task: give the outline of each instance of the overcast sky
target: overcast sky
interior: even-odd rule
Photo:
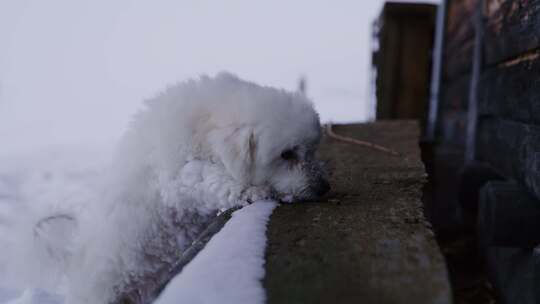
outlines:
[[[150,97],[167,85],[203,74],[213,75],[219,71],[226,70],[257,83],[295,90],[300,76],[306,75],[309,96],[313,99],[323,121],[363,121],[368,117],[370,106],[369,79],[371,24],[378,14],[383,0],[324,1],[308,0],[251,1],[247,0],[219,1],[194,0],[190,1],[169,0],[149,1],[125,0],[94,0],[90,1],[58,0],[1,0],[0,5],[0,139],[4,143],[29,147],[35,144],[79,141],[84,142],[108,141],[119,136],[143,99]]]

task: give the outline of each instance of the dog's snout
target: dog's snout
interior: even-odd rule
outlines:
[[[322,179],[321,179],[315,188],[315,193],[317,196],[321,196],[325,194],[331,189],[330,185],[326,180]]]

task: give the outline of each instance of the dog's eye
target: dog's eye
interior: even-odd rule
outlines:
[[[281,153],[281,158],[288,161],[296,160],[297,159],[297,155],[295,151],[293,150],[286,150]]]

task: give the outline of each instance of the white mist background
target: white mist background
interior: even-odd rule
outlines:
[[[3,0],[0,4],[0,150],[32,150],[42,146],[72,143],[88,145],[113,142],[125,129],[132,115],[141,105],[144,99],[150,97],[168,85],[203,74],[213,75],[219,71],[226,70],[260,84],[295,90],[302,74],[307,78],[307,91],[324,121],[346,122],[367,120],[372,113],[370,95],[371,25],[382,7],[383,0],[353,0],[333,1],[303,0],[253,1],[243,0],[221,1],[194,1],[163,0],[155,1],[115,0],[74,1],[70,0]]]

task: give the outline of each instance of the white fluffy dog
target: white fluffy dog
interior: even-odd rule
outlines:
[[[70,229],[68,246],[56,248],[45,240],[45,246],[50,255],[62,262],[68,283],[68,303],[92,303],[137,302],[148,297],[148,292],[155,291],[154,278],[168,268],[216,215],[217,211],[267,198],[290,202],[313,199],[328,191],[329,187],[314,156],[321,134],[319,119],[311,103],[304,95],[261,86],[241,80],[231,74],[223,73],[214,78],[204,77],[171,87],[146,103],[146,107],[135,116],[120,145],[116,159],[107,179],[107,187],[99,201],[62,215],[45,218],[36,227],[36,237],[47,240],[56,239],[47,235],[59,230]]]

